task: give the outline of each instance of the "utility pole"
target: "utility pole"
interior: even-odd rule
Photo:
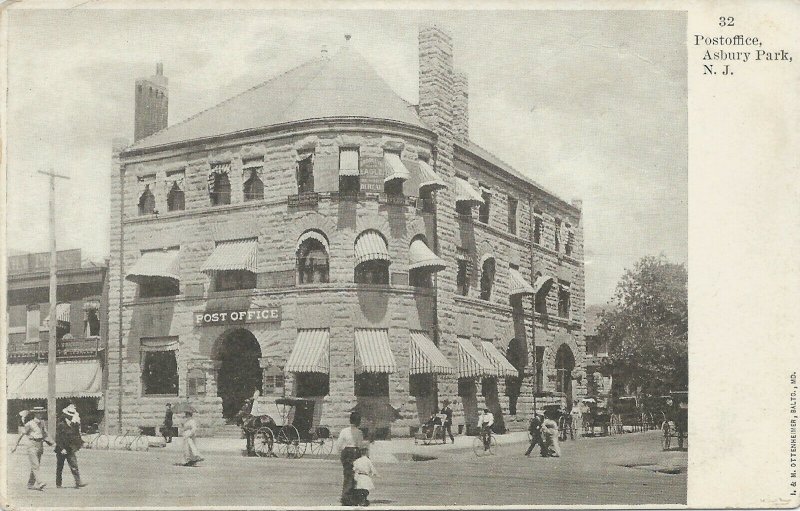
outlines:
[[[56,178],[69,179],[69,177],[57,174],[51,169],[47,171],[37,171],[40,173],[49,176],[50,183],[49,206],[50,262],[49,295],[50,308],[48,342],[48,394],[47,402],[48,430],[50,434],[54,434],[56,427],[56,359],[57,341],[56,337],[57,321],[56,313],[57,303],[57,262],[55,212],[55,193],[56,189],[55,182]]]

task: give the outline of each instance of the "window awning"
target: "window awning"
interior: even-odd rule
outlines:
[[[421,268],[425,268],[435,272],[446,269],[446,263],[440,258],[420,239],[414,239],[409,246],[409,270]]]
[[[481,341],[481,351],[486,358],[490,361],[496,370],[499,376],[518,376],[519,372],[497,348],[491,341]]]
[[[433,189],[431,190],[438,189],[447,188],[447,184],[442,179],[432,168],[427,162],[420,160],[417,161],[421,177],[421,181],[419,187],[421,191],[426,188]]]
[[[176,351],[179,347],[179,342],[177,337],[154,337],[152,338],[144,338],[140,339],[140,347],[142,351]]]
[[[518,270],[509,267],[509,282],[510,280],[509,289],[510,287],[509,295],[512,297],[518,295],[532,295],[536,293],[528,282],[523,277]]]
[[[98,361],[68,362],[59,362],[56,367],[56,397],[101,397],[102,370]],[[8,399],[46,399],[48,392],[48,364],[8,364]],[[23,375],[30,370],[26,378],[13,388],[12,377],[19,381],[19,377]],[[11,368],[17,366],[29,366],[26,368]]]
[[[548,288],[554,282],[554,278],[551,276],[541,276],[534,282],[534,292],[537,294],[543,290]]]
[[[484,200],[479,192],[463,178],[455,177],[455,192],[456,202],[466,202],[470,207],[478,205],[479,206],[484,204]]]
[[[356,149],[340,149],[339,175],[340,177],[345,176],[359,176],[359,151]]]
[[[328,240],[326,239],[324,235],[316,231],[310,230],[305,232],[299,237],[296,248],[296,251],[300,249],[301,246],[306,240],[311,239],[318,241],[322,244],[326,251],[330,252]]]
[[[474,346],[470,340],[457,338],[458,346],[458,354],[459,362],[457,374],[459,378],[477,377],[486,376],[499,376],[498,372],[491,362]]]
[[[143,252],[140,258],[132,267],[127,274],[126,279],[133,282],[140,283],[142,279],[153,278],[168,278],[179,282],[179,250],[157,250],[151,251]]]
[[[376,231],[367,231],[360,235],[356,242],[355,249],[355,262],[356,266],[366,261],[377,260],[391,261],[385,240]]]
[[[410,179],[410,174],[407,168],[401,159],[399,154],[385,151],[384,156],[385,176],[384,183],[397,179],[404,181]]]
[[[329,374],[329,329],[307,329],[305,330],[299,330],[295,344],[284,369],[286,372],[301,373],[318,373]]]
[[[245,270],[253,273],[257,273],[257,240],[253,239],[241,240],[221,242],[217,244],[216,248],[202,266],[201,271],[205,273],[217,271],[226,271]]]
[[[456,372],[450,363],[433,342],[424,332],[415,331],[411,331],[411,340],[409,345],[410,351],[410,361],[409,374],[451,374]]]
[[[355,329],[355,369],[356,373],[392,373],[396,372],[396,362],[390,347],[388,334],[388,330],[384,329]]]

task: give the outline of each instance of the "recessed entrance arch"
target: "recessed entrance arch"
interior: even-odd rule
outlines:
[[[566,403],[567,409],[571,409],[573,400],[572,385],[572,372],[575,366],[575,359],[571,349],[566,344],[562,344],[559,348],[556,354],[555,364],[556,372],[556,392],[562,393],[566,398]]]
[[[262,372],[259,361],[261,357],[260,345],[254,335],[247,329],[236,329],[225,333],[218,339],[214,357],[220,362],[217,377],[217,386],[218,396],[222,398],[223,412],[223,417],[227,419],[233,418],[243,405],[246,399],[252,396],[255,390],[261,391],[263,383]]]

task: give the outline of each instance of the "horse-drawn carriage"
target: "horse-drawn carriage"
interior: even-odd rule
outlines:
[[[627,427],[632,432],[646,430],[652,422],[643,410],[636,396],[622,396],[616,398],[613,403],[613,414],[614,418],[613,423],[617,429],[614,433],[624,433]]]
[[[264,457],[270,456],[277,457],[275,450],[288,458],[300,458],[310,450],[310,454],[323,457],[331,454],[334,441],[327,426],[313,426],[314,410],[315,404],[313,400],[297,398],[282,398],[275,401],[276,417],[280,418],[280,425],[269,415],[255,415],[240,412],[238,422],[247,440],[248,453]]]
[[[678,442],[678,448],[683,449],[685,440],[688,447],[688,391],[673,391],[667,396],[663,396],[663,408],[664,420],[661,425],[662,437],[662,450],[669,450],[672,443],[672,438],[677,438]]]
[[[609,435],[613,435],[621,430],[621,425],[615,415],[611,413],[610,407],[607,399],[597,398],[589,397],[591,398],[584,398],[579,405],[584,407],[584,412],[582,415],[582,421],[585,436],[595,436],[595,434]]]

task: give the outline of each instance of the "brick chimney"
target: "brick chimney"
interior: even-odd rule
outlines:
[[[462,143],[467,143],[469,139],[468,126],[468,78],[465,72],[455,72],[454,77],[453,114],[453,133],[456,141]]]
[[[168,121],[168,80],[163,74],[163,64],[159,62],[156,66],[156,75],[136,80],[134,142],[139,140],[167,127]]]

